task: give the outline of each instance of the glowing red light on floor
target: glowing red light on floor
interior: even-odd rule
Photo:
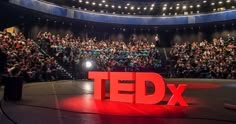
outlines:
[[[83,95],[69,98],[61,100],[60,103],[60,108],[64,110],[72,111],[77,112],[91,113],[96,114],[120,115],[125,116],[150,116],[167,117],[165,116],[172,117],[178,117],[183,116],[185,115],[185,111],[187,107],[178,106],[158,105],[151,105],[137,104],[133,104],[117,102],[112,102],[108,100],[102,100],[104,101],[96,100],[95,100],[92,94],[87,94],[89,95]],[[197,101],[196,99],[185,97],[185,99],[189,102],[193,102]],[[171,96],[172,95],[169,95],[165,97],[163,102],[167,103]]]

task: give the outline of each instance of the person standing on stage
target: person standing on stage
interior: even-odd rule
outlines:
[[[156,34],[155,39],[155,43],[156,47],[160,47],[160,41],[159,36],[160,35]]]

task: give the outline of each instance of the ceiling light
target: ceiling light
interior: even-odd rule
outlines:
[[[162,10],[165,11],[166,9],[166,7],[163,7]]]
[[[134,7],[133,6],[129,9],[134,10]]]

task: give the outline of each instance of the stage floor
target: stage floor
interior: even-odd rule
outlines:
[[[223,108],[225,103],[236,103],[236,80],[203,80],[195,79],[197,80],[185,79],[170,79],[165,81],[177,84],[184,82],[189,85],[183,95],[189,105],[188,107],[172,106],[165,106],[170,97],[167,93],[164,100],[160,104],[154,105],[137,105],[124,103],[104,101],[98,101],[93,99],[93,81],[61,81],[25,84],[23,88],[23,99],[19,102],[3,102],[3,107],[6,113],[18,124],[122,124],[178,124],[207,124],[211,123],[216,124],[225,124],[236,123],[236,111]],[[13,124],[4,116],[0,111],[0,120],[1,124]],[[3,88],[0,91],[2,97]]]

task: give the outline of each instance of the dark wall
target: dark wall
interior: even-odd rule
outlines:
[[[55,34],[65,35],[68,34],[74,34],[73,30],[72,30],[71,26],[65,27],[67,26],[63,27],[56,26],[53,24],[48,23],[44,24],[36,24],[31,27],[30,28],[29,35],[27,36],[34,38],[36,37],[39,32],[51,32]]]
[[[146,39],[149,41],[154,41],[155,34],[159,34],[162,47],[170,47],[173,43],[177,42],[181,43],[182,42],[189,42],[206,40],[210,41],[214,38],[222,37],[226,39],[228,34],[236,37],[236,26],[232,22],[224,24],[217,24],[197,26],[193,27],[188,26],[164,27],[159,27],[158,29],[151,27],[138,27],[116,26],[112,25],[87,23],[82,25],[80,24],[49,21],[44,21],[40,19],[33,23],[28,27],[29,37],[36,37],[39,32],[46,32],[44,31],[50,32],[61,35],[72,34],[76,36],[89,37],[97,37],[98,40],[115,39],[119,39],[130,40],[130,36],[135,35],[139,39]]]

